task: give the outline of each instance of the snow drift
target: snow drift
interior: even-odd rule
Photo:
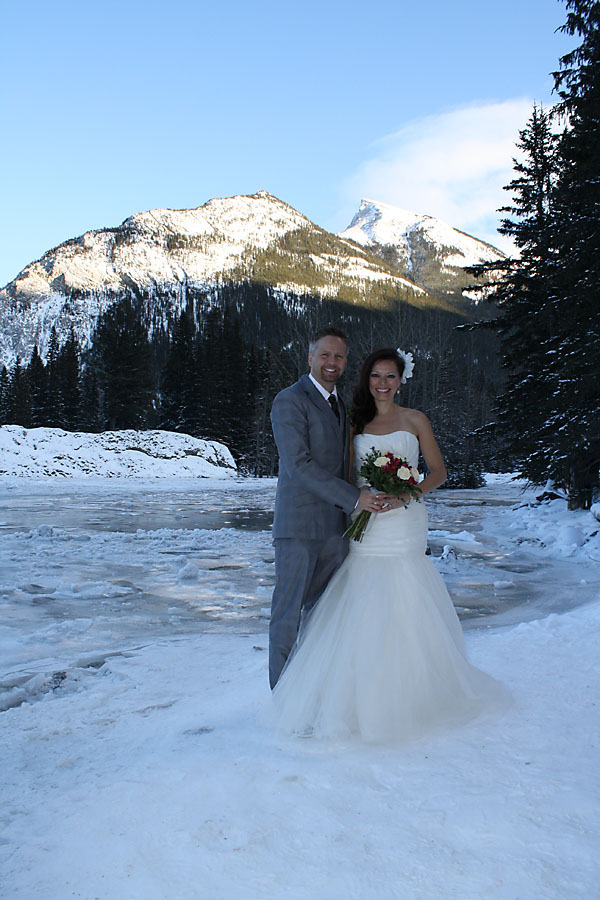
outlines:
[[[236,464],[228,448],[223,444],[167,431],[157,430],[139,432],[134,430],[110,431],[98,434],[79,432],[70,433],[58,428],[38,428],[28,429],[15,425],[0,426],[0,475],[32,477],[49,476],[76,477],[102,477],[187,478],[237,475]]]

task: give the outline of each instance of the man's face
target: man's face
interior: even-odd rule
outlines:
[[[308,359],[311,375],[330,393],[344,371],[347,361],[347,348],[345,343],[341,338],[334,336],[327,336],[320,339],[317,343],[313,353],[309,353]]]

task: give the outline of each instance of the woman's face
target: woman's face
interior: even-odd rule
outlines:
[[[394,360],[378,360],[373,366],[369,379],[369,385],[370,391],[375,400],[379,400],[389,398],[393,398],[401,383],[401,379],[397,365]]]

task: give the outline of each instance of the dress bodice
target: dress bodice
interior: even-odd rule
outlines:
[[[397,430],[391,433],[380,435],[365,433],[357,434],[354,438],[354,462],[353,481],[360,487],[367,482],[357,474],[367,454],[374,448],[382,453],[391,452],[395,455],[406,459],[411,467],[418,465],[419,451],[419,445],[418,438],[411,432],[403,430]]]
[[[394,556],[408,554],[412,556],[424,554],[426,549],[427,527],[427,515],[424,501],[411,500],[407,508],[401,507],[371,517],[361,542],[350,541],[350,553],[363,555]],[[382,453],[390,452],[407,460],[410,466],[418,466],[419,446],[418,438],[412,432],[398,430],[387,434],[379,435],[367,433],[358,434],[354,438],[354,463],[353,480],[360,488],[367,483],[358,473],[364,459],[373,448]]]

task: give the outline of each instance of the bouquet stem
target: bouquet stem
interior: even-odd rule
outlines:
[[[344,535],[358,542],[362,541],[363,537],[365,531],[371,515],[371,512],[367,510],[362,510],[354,521],[344,533]]]

